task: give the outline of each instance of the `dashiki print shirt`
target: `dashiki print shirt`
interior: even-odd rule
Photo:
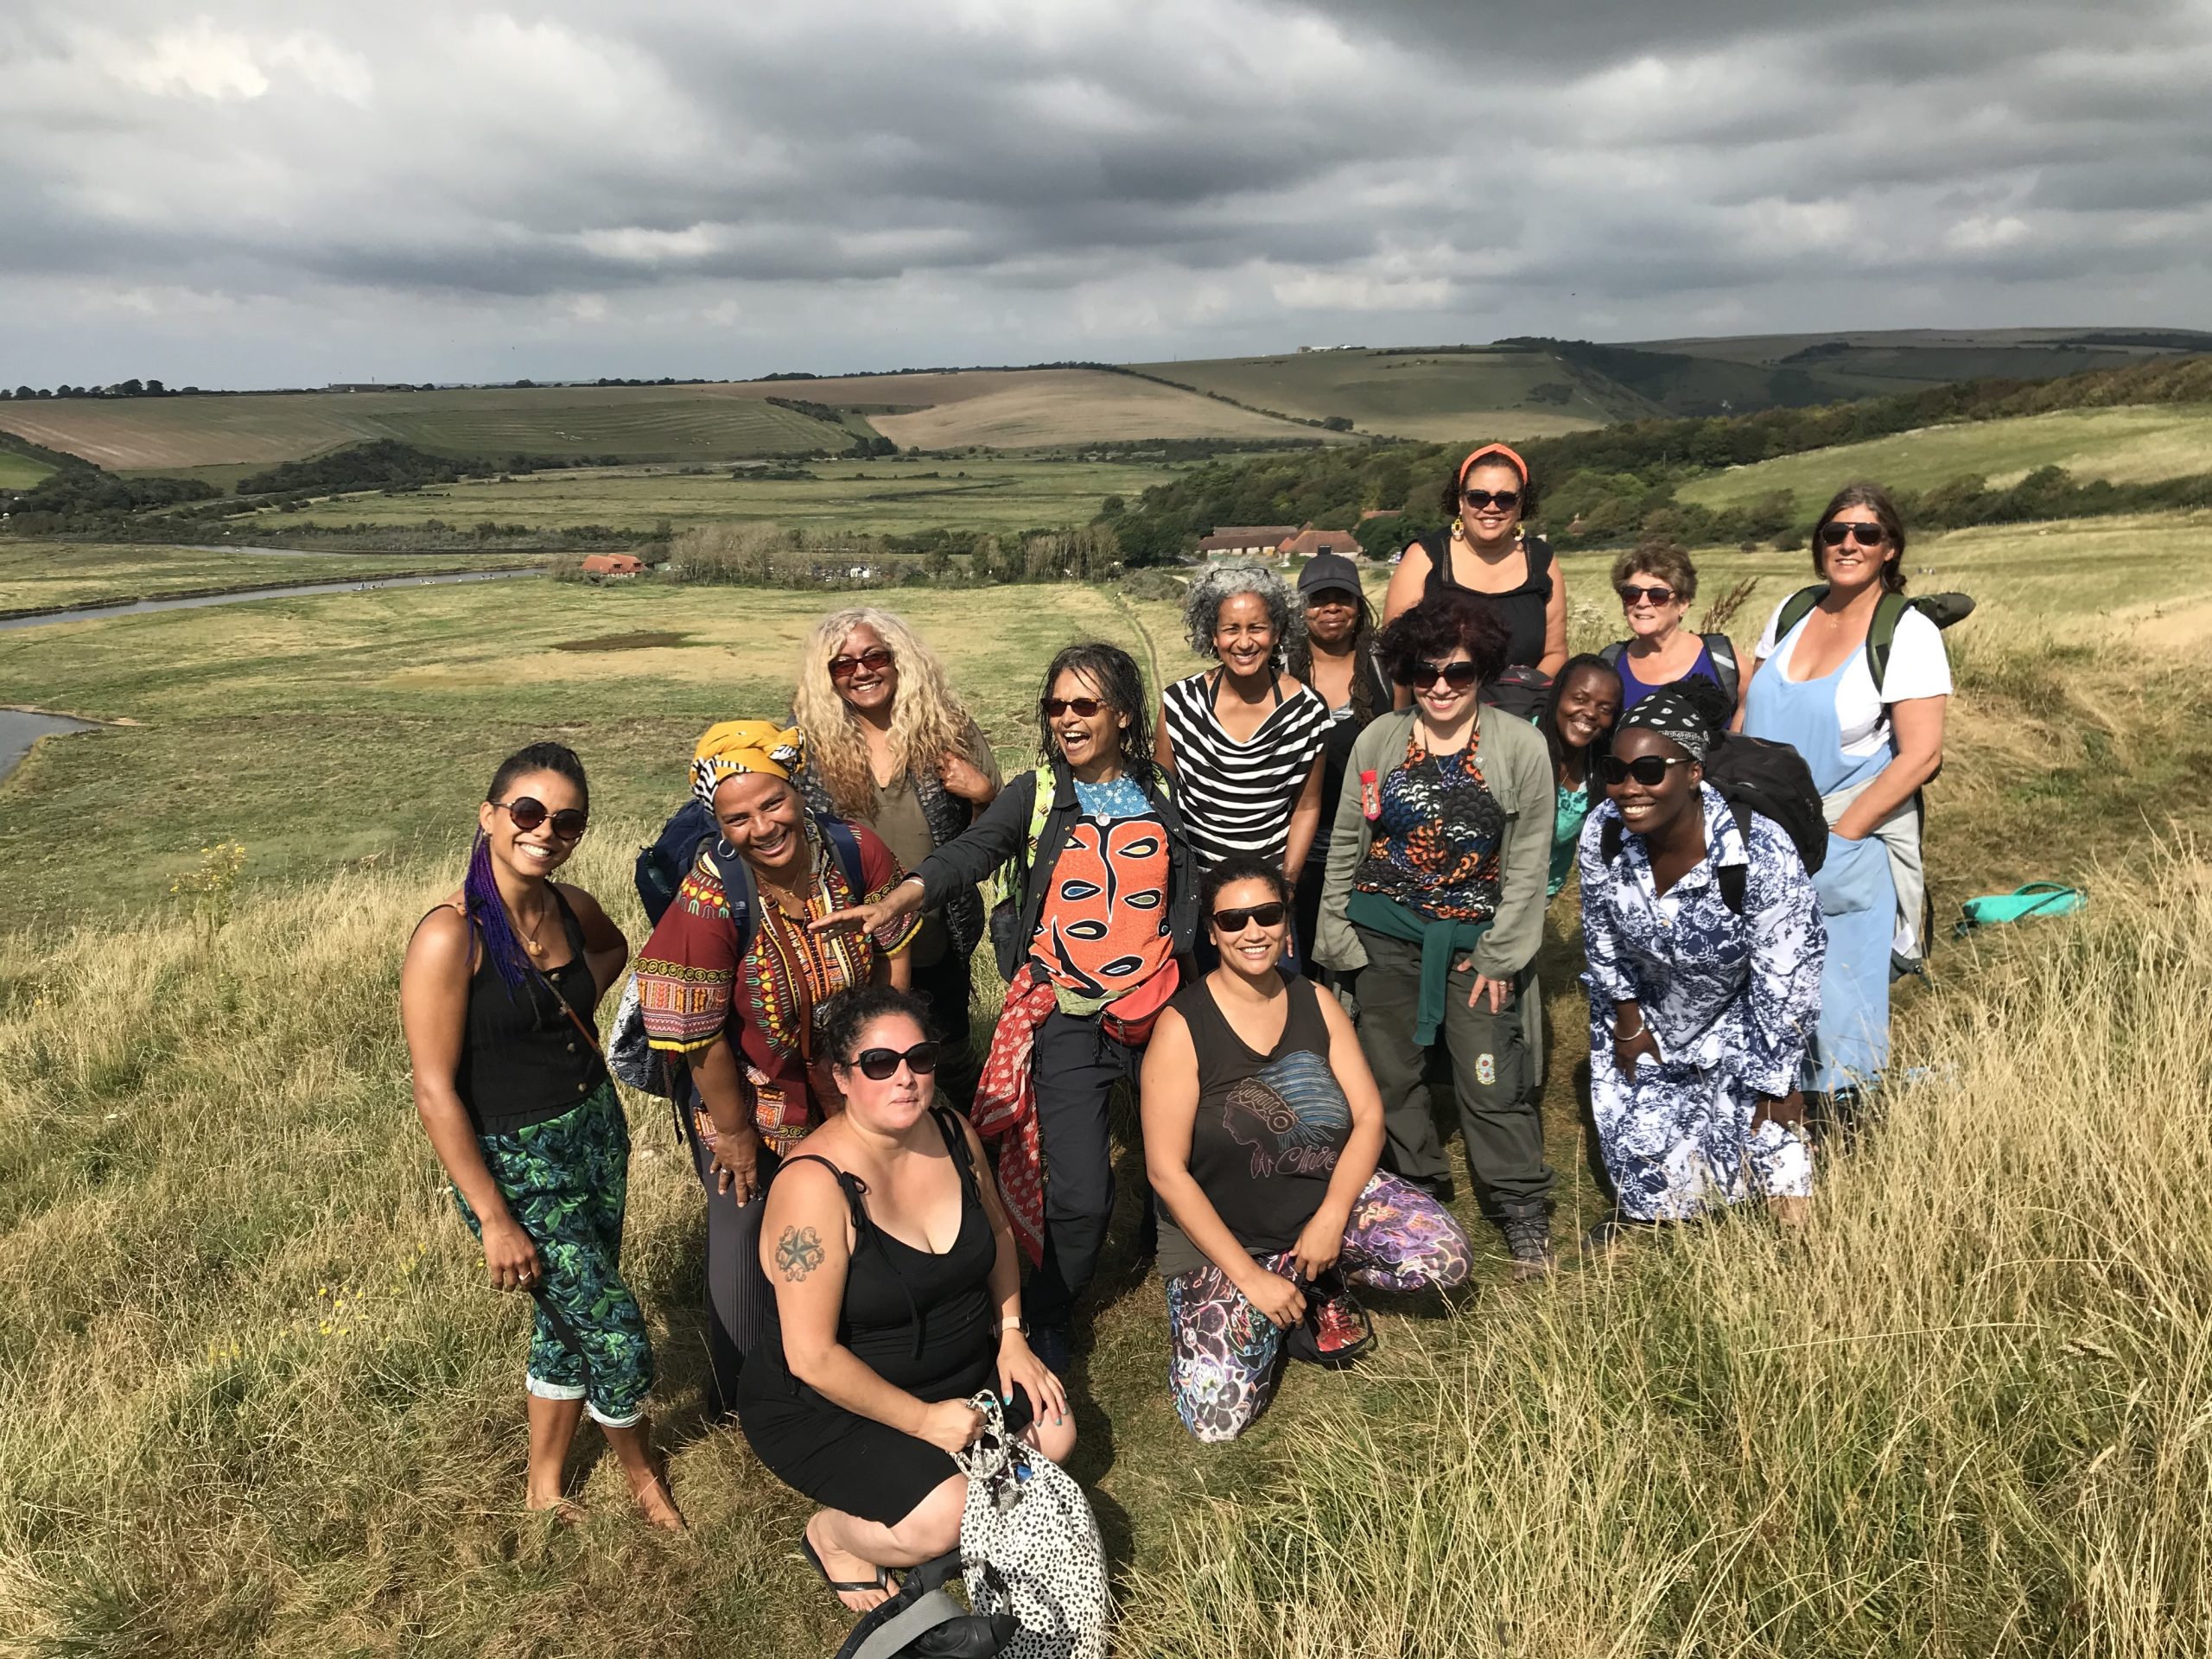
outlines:
[[[919,918],[908,918],[880,934],[817,933],[756,893],[754,937],[741,961],[726,893],[708,848],[704,847],[635,963],[641,1012],[651,1047],[687,1059],[726,1033],[737,1049],[753,1100],[755,1124],[773,1151],[785,1150],[840,1106],[825,1064],[817,1064],[811,1038],[821,1003],[839,991],[868,982],[878,958],[904,952],[919,927]],[[807,905],[809,920],[881,897],[905,876],[884,842],[868,826],[853,824],[866,892],[855,891],[810,814],[804,824],[814,859],[815,892]]]

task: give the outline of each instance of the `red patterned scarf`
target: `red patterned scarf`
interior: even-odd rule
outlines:
[[[997,1158],[997,1184],[1016,1237],[1033,1265],[1041,1264],[1045,1238],[1042,1165],[1033,1062],[1037,1033],[1058,1004],[1053,982],[1033,962],[1024,964],[1011,982],[974,1096],[970,1120],[979,1136],[988,1141],[1003,1141]],[[1117,1000],[1099,1015],[1107,1035],[1130,1047],[1141,1047],[1180,980],[1173,958],[1160,970]]]

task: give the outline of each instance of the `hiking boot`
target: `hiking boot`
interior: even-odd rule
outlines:
[[[1510,1277],[1523,1283],[1546,1277],[1556,1268],[1556,1259],[1550,1244],[1548,1216],[1545,1206],[1540,1204],[1527,1209],[1505,1212],[1498,1224],[1511,1258]]]
[[[1029,1344],[1038,1358],[1058,1376],[1065,1380],[1068,1376],[1072,1360],[1071,1328],[1065,1323],[1039,1324],[1028,1332]]]

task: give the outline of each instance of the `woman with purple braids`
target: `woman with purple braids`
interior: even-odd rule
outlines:
[[[627,941],[588,892],[550,879],[571,855],[588,826],[588,788],[582,765],[569,747],[548,741],[526,747],[501,763],[479,809],[479,828],[463,886],[419,923],[401,970],[401,1009],[418,1113],[449,1179],[463,1217],[481,1241],[492,1287],[529,1294],[537,1306],[527,1370],[527,1506],[573,1521],[578,1510],[562,1491],[565,1455],[586,1411],[600,1424],[646,1521],[666,1529],[683,1527],[652,1452],[645,1408],[654,1374],[643,1313],[619,1273],[630,1141],[623,1109],[601,1055],[593,1012],[628,960]]]

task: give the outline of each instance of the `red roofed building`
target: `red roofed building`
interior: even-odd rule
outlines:
[[[1282,543],[1300,533],[1299,526],[1278,525],[1271,526],[1216,526],[1212,533],[1198,541],[1198,552],[1209,560],[1242,556],[1266,559],[1278,557]]]
[[[1357,560],[1362,556],[1362,550],[1351,531],[1317,530],[1308,526],[1282,544],[1281,550],[1284,557],[1311,558],[1323,553],[1335,553]]]
[[[582,569],[587,576],[608,577],[633,577],[644,572],[645,567],[641,558],[631,553],[592,554],[584,559]]]

